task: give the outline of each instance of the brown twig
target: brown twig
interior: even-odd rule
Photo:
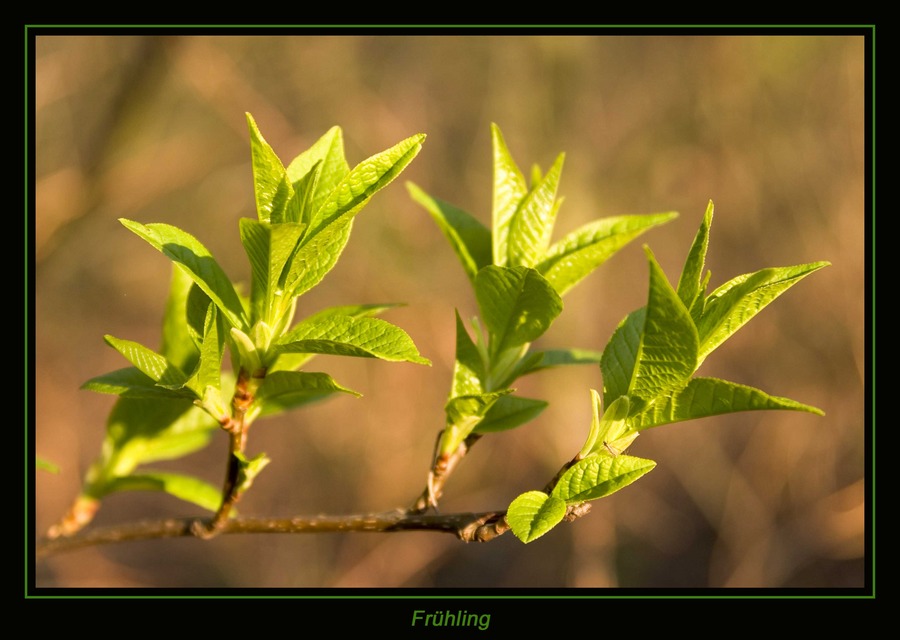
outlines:
[[[488,542],[509,530],[504,511],[439,515],[433,514],[412,514],[399,510],[378,513],[340,516],[300,516],[288,519],[266,518],[231,518],[217,528],[217,534],[283,533],[379,532],[424,531],[451,533],[464,542]],[[210,522],[187,518],[143,522],[95,529],[70,536],[41,540],[36,547],[37,558],[96,545],[163,538],[197,536],[198,529],[208,529]]]
[[[255,384],[265,376],[265,368],[251,376],[242,368],[239,374],[232,401],[232,417],[223,422],[222,427],[229,435],[229,453],[225,479],[222,492],[222,501],[213,518],[207,522],[195,520],[192,526],[192,534],[205,539],[214,537],[222,530],[229,518],[243,491],[239,481],[241,467],[240,456],[245,452],[249,424],[244,418],[254,399]]]
[[[409,513],[418,514],[424,513],[431,507],[437,510],[437,504],[443,493],[443,488],[452,472],[476,442],[481,438],[481,434],[470,434],[452,454],[446,454],[436,457],[428,476],[426,488],[416,501]],[[440,433],[437,440],[440,441]]]

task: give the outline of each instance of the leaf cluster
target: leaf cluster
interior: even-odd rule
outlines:
[[[566,466],[549,492],[531,491],[517,497],[509,506],[508,520],[515,535],[527,543],[538,538],[564,519],[567,509],[608,495],[636,481],[655,467],[656,462],[624,454],[640,433],[655,426],[728,413],[758,410],[791,410],[822,414],[817,408],[733,382],[694,375],[707,356],[787,289],[829,263],[819,262],[756,271],[733,278],[710,293],[706,293],[711,274],[704,271],[714,204],[710,202],[684,265],[676,288],[671,285],[649,248],[645,247],[649,268],[648,304],[625,316],[605,347],[600,363],[603,379],[603,394],[591,390],[593,417],[587,439],[573,461]]]
[[[251,458],[246,452],[247,431],[253,422],[338,394],[359,395],[324,372],[308,369],[315,355],[349,356],[430,365],[404,330],[378,317],[397,305],[393,303],[341,305],[295,319],[299,298],[322,282],[336,264],[350,238],[354,219],[378,191],[390,184],[420,152],[425,134],[412,136],[352,167],[346,161],[341,128],[335,126],[289,163],[283,164],[247,113],[256,215],[239,221],[240,241],[250,266],[249,291],[231,279],[206,247],[190,233],[171,225],[121,219],[121,224],[171,261],[172,272],[159,349],[108,334],[105,339],[130,365],[88,380],[82,388],[116,396],[100,456],[87,472],[79,497],[50,537],[72,534],[89,523],[104,497],[116,491],[162,491],[215,513],[200,537],[214,535],[270,459],[263,453]],[[490,224],[408,182],[409,195],[428,212],[450,244],[470,282],[479,313],[466,323],[457,310],[455,362],[442,426],[425,493],[407,514],[415,516],[436,505],[449,473],[475,441],[487,434],[518,428],[538,416],[549,403],[517,395],[516,382],[524,376],[556,366],[583,364],[599,366],[604,387],[591,391],[592,419],[583,446],[543,489],[519,494],[506,510],[506,524],[522,542],[532,542],[563,521],[585,513],[587,503],[612,494],[650,472],[657,463],[625,453],[641,432],[661,425],[740,411],[789,410],[821,414],[820,409],[734,382],[695,375],[707,357],[776,298],[827,262],[764,269],[736,277],[707,293],[711,276],[705,265],[714,205],[709,203],[676,285],[672,286],[649,247],[644,246],[649,268],[647,303],[624,317],[601,352],[575,347],[535,348],[562,312],[564,295],[640,235],[677,217],[675,212],[617,216],[594,220],[554,240],[553,231],[563,200],[558,194],[565,155],[560,153],[545,174],[536,164],[526,177],[514,160],[497,124],[491,126],[493,173]],[[208,445],[219,429],[229,434],[226,482],[220,490],[193,475],[147,468],[154,462],[185,457]]]
[[[535,418],[547,405],[546,401],[514,395],[514,382],[521,377],[555,365],[599,363],[601,353],[579,348],[533,349],[531,344],[543,335],[563,310],[563,295],[628,243],[645,232],[676,217],[675,212],[611,217],[593,221],[553,242],[553,230],[563,199],[557,196],[565,155],[559,154],[546,174],[535,164],[527,179],[513,158],[498,125],[492,123],[493,173],[490,228],[461,208],[427,194],[415,184],[407,184],[412,197],[429,212],[453,248],[472,285],[480,314],[471,320],[474,338],[457,312],[456,331],[456,356],[450,394],[445,408],[446,422],[438,446],[438,458],[452,456],[469,437],[515,428]]]
[[[135,472],[138,466],[159,460],[181,457],[207,445],[217,428],[242,435],[257,417],[274,415],[338,393],[360,395],[336,382],[329,374],[304,368],[316,354],[377,358],[388,361],[428,364],[406,332],[377,316],[396,304],[351,305],[328,308],[294,322],[298,298],[319,284],[335,265],[349,239],[354,218],[378,192],[396,178],[418,153],[426,136],[416,134],[350,168],[345,156],[342,130],[335,126],[285,166],[262,136],[252,116],[248,114],[256,216],[239,220],[240,239],[251,269],[249,296],[245,296],[199,239],[176,226],[120,219],[124,226],[172,261],[173,271],[159,350],[109,335],[104,340],[129,362],[130,366],[90,379],[82,388],[120,396],[109,418],[103,452],[86,477],[82,500],[97,500],[114,491],[140,489],[161,490],[214,511],[222,499],[220,491],[195,477],[149,471]],[[264,455],[248,461],[239,446],[234,452],[242,479],[236,485],[239,490],[264,466]]]

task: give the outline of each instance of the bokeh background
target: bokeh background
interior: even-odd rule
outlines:
[[[419,131],[429,135],[419,156],[357,219],[351,240],[335,270],[301,301],[300,315],[334,304],[405,302],[383,317],[407,329],[433,367],[323,356],[312,363],[365,396],[341,397],[254,426],[248,453],[267,452],[273,460],[240,505],[243,515],[266,516],[380,511],[410,504],[422,489],[449,386],[454,354],[454,308],[467,317],[477,312],[469,283],[435,223],[405,192],[406,179],[488,221],[491,195],[490,122],[499,124],[520,167],[549,166],[559,152],[566,152],[556,237],[599,216],[677,210],[680,218],[641,237],[565,296],[565,309],[539,346],[602,349],[621,317],[645,302],[648,265],[639,245],[647,242],[674,282],[709,200],[716,204],[710,247],[711,286],[756,269],[828,259],[834,264],[797,284],[712,355],[700,371],[821,407],[827,416],[790,412],[746,413],[677,424],[646,432],[630,451],[659,462],[651,475],[595,505],[591,514],[526,546],[509,534],[487,544],[467,544],[435,533],[224,536],[210,542],[185,539],[139,542],[86,549],[39,560],[34,574],[40,587],[541,587],[754,587],[853,588],[864,584],[866,380],[865,40],[857,35],[484,34],[480,35],[195,34],[188,31],[165,34],[42,34],[35,40],[35,421],[37,453],[59,465],[60,472],[35,475],[35,530],[43,534],[67,509],[99,448],[113,398],[78,390],[86,379],[124,365],[120,356],[102,342],[105,333],[157,346],[171,264],[116,221],[118,217],[175,224],[200,238],[236,282],[250,277],[237,229],[239,218],[254,215],[245,111],[253,114],[266,138],[286,163],[334,124],[343,126],[350,165]],[[517,494],[541,487],[580,447],[590,422],[589,388],[602,388],[599,367],[571,367],[532,375],[519,386],[524,394],[549,400],[550,408],[531,424],[481,440],[451,479],[441,506],[444,512],[502,509]],[[197,514],[196,508],[165,495],[131,493],[108,497],[95,520],[97,525]],[[208,449],[169,466],[220,483],[227,445],[219,433]]]

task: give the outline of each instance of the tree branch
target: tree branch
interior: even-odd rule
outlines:
[[[510,530],[505,518],[506,511],[438,515],[434,514],[413,514],[399,510],[378,513],[341,516],[328,516],[296,517],[287,519],[267,518],[234,518],[227,521],[217,530],[217,534],[262,533],[396,532],[405,531],[427,531],[451,533],[464,542],[487,542]],[[141,522],[95,529],[70,536],[41,540],[36,547],[36,556],[41,557],[91,546],[112,543],[176,537],[204,537],[197,534],[209,526],[209,522],[191,518]]]

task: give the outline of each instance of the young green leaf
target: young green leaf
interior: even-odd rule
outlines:
[[[261,416],[273,415],[277,413],[316,401],[337,393],[345,393],[359,397],[361,394],[340,385],[330,376],[324,373],[299,371],[275,371],[267,375],[258,390],[255,401],[261,409]]]
[[[673,212],[655,214],[618,216],[601,219],[587,224],[570,233],[549,247],[541,261],[535,267],[550,282],[560,295],[564,295],[590,273],[609,259],[622,248],[648,230],[674,219],[678,214]]]
[[[523,267],[508,268],[490,265],[481,270],[475,279],[475,292],[480,310],[490,337],[490,354],[493,359],[503,352],[532,342],[544,333],[562,310],[562,301],[551,285],[534,269]]]
[[[821,261],[788,267],[770,268],[737,277],[718,288],[707,297],[703,313],[697,326],[700,338],[699,358],[701,362],[705,357],[739,329],[776,298],[808,275],[830,264],[825,261]]]
[[[650,401],[663,391],[677,385],[690,378],[696,369],[698,341],[697,331],[688,312],[670,284],[648,247],[646,251],[650,265],[650,283],[646,315],[636,364],[629,390],[630,395]]]
[[[292,185],[280,160],[271,147],[262,136],[252,116],[248,112],[246,116],[250,132],[252,165],[254,181],[254,189],[258,220],[264,223],[299,222],[299,205]]]
[[[601,359],[604,383],[604,402],[608,405],[622,395],[631,395],[636,409],[641,404],[635,400],[650,402],[658,395],[690,378],[698,366],[697,357],[698,340],[697,331],[687,310],[670,284],[650,251],[646,249],[650,266],[650,282],[647,306],[628,315],[614,332]]]
[[[221,372],[224,354],[224,338],[223,329],[216,306],[210,302],[204,324],[204,331],[200,351],[200,357],[196,369],[185,385],[194,391],[199,398],[203,398],[207,386],[218,390],[221,385]]]
[[[320,283],[336,264],[343,250],[348,243],[352,228],[352,219],[345,221],[338,221],[326,227],[311,237],[308,235],[303,238],[286,266],[281,281],[285,299],[293,299],[308,291]]]
[[[457,310],[456,315],[456,353],[451,390],[451,397],[480,394],[485,391],[485,383],[486,373],[484,369],[484,363],[477,347],[469,335]]]
[[[120,398],[114,406],[108,418],[106,436],[100,455],[92,464],[86,475],[82,495],[97,499],[113,491],[112,487],[118,478],[128,476],[140,465],[155,461],[183,457],[207,445],[213,432],[219,427],[219,423],[187,400],[132,399]]]
[[[334,125],[308,149],[296,157],[287,167],[287,174],[297,192],[305,192],[302,204],[300,222],[312,223],[312,214],[319,210],[329,195],[346,175],[351,171],[345,157],[342,129]]]
[[[243,217],[239,223],[241,240],[251,264],[251,323],[261,319],[271,326],[275,326],[290,308],[292,299],[286,295],[282,288],[283,281],[286,277],[286,265],[292,256],[303,233],[305,225],[298,223],[267,224]]]
[[[389,361],[406,361],[422,364],[430,364],[430,361],[420,355],[411,338],[400,328],[378,318],[343,316],[333,316],[312,321],[302,321],[275,342],[275,353],[310,353],[364,357],[373,357]]]
[[[470,280],[474,280],[478,270],[492,263],[491,231],[469,213],[441,200],[431,197],[413,183],[407,183],[408,190],[412,198],[426,209],[438,225],[440,229],[450,243]]]
[[[194,281],[218,306],[231,326],[248,329],[248,321],[243,305],[230,280],[206,248],[193,236],[173,226],[159,223],[145,225],[122,218],[120,222],[169,258],[188,273]]]
[[[522,367],[516,371],[516,378],[546,369],[561,366],[590,364],[595,365],[600,363],[602,358],[602,352],[592,350],[574,349],[553,349],[533,351],[522,362]]]
[[[509,505],[506,519],[514,535],[524,543],[529,543],[545,534],[565,518],[567,507],[564,501],[555,496],[551,496],[539,491],[530,491],[519,496]]]
[[[139,370],[153,380],[157,385],[174,389],[182,388],[187,380],[187,376],[176,366],[163,356],[140,344],[132,341],[118,339],[107,334],[105,341],[120,353]]]
[[[631,411],[631,404],[629,396],[625,395],[619,397],[609,405],[605,411],[602,410],[602,402],[599,393],[592,389],[591,393],[592,403],[592,422],[588,437],[577,457],[581,459],[593,455],[616,455],[625,451],[638,434],[630,425],[628,418]]]
[[[440,454],[452,454],[476,428],[496,402],[504,396],[513,392],[512,388],[499,391],[452,397],[446,402],[445,409],[447,423],[441,434],[438,450]]]
[[[793,410],[825,415],[820,409],[785,398],[770,395],[758,389],[732,382],[711,378],[694,378],[683,385],[671,390],[645,410],[629,419],[630,426],[637,430],[644,430],[656,426],[728,413],[759,410]]]
[[[512,219],[522,201],[528,193],[528,186],[525,179],[512,157],[501,132],[498,126],[492,122],[491,126],[493,157],[492,244],[493,264],[497,266],[507,266],[508,250],[508,237]]]
[[[309,236],[314,236],[324,228],[336,222],[348,222],[371,199],[373,195],[394,180],[417,155],[425,138],[425,134],[417,134],[406,139],[388,149],[365,160],[351,170],[336,186],[312,217]]]
[[[193,399],[197,396],[195,392],[186,388],[173,388],[158,386],[155,380],[135,367],[127,367],[92,378],[82,384],[81,389],[133,399],[142,398],[166,400],[179,399]]]
[[[303,321],[307,323],[316,323],[335,316],[368,317],[376,316],[388,310],[402,305],[395,303],[385,304],[343,305],[324,309],[309,316]],[[279,353],[273,364],[270,364],[269,371],[284,370],[295,370],[299,368],[315,356],[315,354],[299,353]]]
[[[703,305],[705,301],[705,288],[706,284],[703,273],[708,246],[710,229],[714,210],[712,201],[710,201],[687,258],[683,267],[677,288],[678,295],[696,322],[703,310]]]
[[[653,469],[657,465],[654,461],[635,457],[624,455],[592,455],[573,464],[562,476],[551,492],[551,496],[555,497],[566,504],[575,504],[602,498],[632,483]]]
[[[565,154],[560,154],[546,175],[537,182],[520,203],[510,221],[507,241],[508,257],[507,266],[517,266],[534,267],[543,259],[550,241],[559,205],[556,195]]]
[[[211,301],[194,283],[193,279],[182,269],[172,263],[169,294],[166,301],[162,327],[162,337],[159,353],[183,371],[190,371],[195,368],[198,357],[198,347],[201,337],[207,309]],[[199,318],[199,332],[196,336],[192,335],[192,329],[186,321],[186,317],[189,300],[201,296],[205,299],[198,312]]]
[[[124,491],[162,491],[182,500],[196,505],[210,512],[215,512],[221,500],[221,490],[198,478],[171,472],[145,471],[141,473],[113,478],[105,487],[106,494]]]
[[[534,419],[548,406],[548,402],[539,400],[509,395],[505,395],[497,399],[476,425],[473,431],[478,434],[497,432],[515,428]]]

